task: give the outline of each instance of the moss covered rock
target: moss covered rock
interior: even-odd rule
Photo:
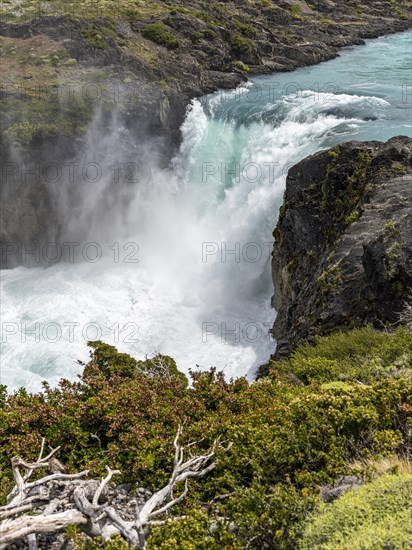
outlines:
[[[349,142],[311,156],[303,160],[289,170],[284,202],[274,234],[275,240],[272,265],[275,293],[272,302],[278,313],[272,332],[278,342],[277,357],[287,354],[302,340],[341,329],[347,329],[370,323],[377,327],[400,322],[409,297],[409,290],[412,286],[412,237],[410,220],[412,213],[411,178],[412,139],[400,136],[386,142]]]

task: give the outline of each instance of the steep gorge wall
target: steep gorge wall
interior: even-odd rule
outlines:
[[[412,139],[400,135],[385,142],[348,142],[304,159],[289,170],[284,200],[274,234],[275,238],[272,265],[274,288],[273,305],[278,312],[272,333],[278,342],[275,358],[280,358],[290,353],[299,342],[336,330],[371,324],[378,328],[399,323],[412,287]],[[262,367],[260,375],[267,372],[267,367]]]

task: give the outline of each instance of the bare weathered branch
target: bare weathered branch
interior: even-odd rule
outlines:
[[[98,505],[99,497],[100,497],[102,492],[107,484],[111,479],[113,475],[121,474],[120,470],[111,470],[110,467],[106,466],[107,472],[108,470],[108,475],[103,479],[96,492],[93,498],[93,500],[92,504],[96,506]]]
[[[22,539],[33,533],[45,533],[58,531],[64,529],[70,525],[76,524],[81,525],[87,523],[87,518],[79,511],[75,509],[69,509],[61,513],[53,514],[46,516],[43,515],[39,516],[22,516],[10,522],[5,526],[0,526],[0,549],[5,548],[7,545]]]
[[[27,538],[28,542],[29,550],[38,550],[37,539],[35,534],[29,534]]]
[[[206,475],[216,467],[216,461],[211,462],[218,447],[224,449],[219,442],[215,441],[210,450],[204,455],[191,455],[185,461],[185,451],[195,444],[181,445],[182,426],[179,426],[173,442],[174,450],[174,463],[169,482],[162,488],[126,514],[122,508],[118,509],[111,502],[110,493],[116,492],[110,484],[112,477],[121,472],[106,466],[107,474],[101,481],[84,479],[89,472],[85,471],[73,474],[61,473],[67,470],[54,456],[60,447],[53,449],[47,456],[43,458],[45,443],[43,438],[37,462],[29,462],[14,456],[11,462],[15,484],[5,506],[0,507],[0,550],[10,544],[26,538],[31,550],[36,550],[38,546],[36,536],[43,533],[57,532],[75,523],[89,538],[100,537],[104,542],[117,532],[131,545],[142,549],[146,548],[146,541],[152,525],[159,525],[176,518],[156,519],[165,514],[184,499],[188,491],[188,479],[193,478],[200,478]],[[30,482],[31,474],[47,467],[52,473]],[[184,489],[178,497],[173,496],[176,485],[184,481]]]

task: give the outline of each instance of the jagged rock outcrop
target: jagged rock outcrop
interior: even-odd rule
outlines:
[[[272,331],[278,343],[275,358],[279,358],[290,352],[300,341],[309,339],[315,335],[371,323],[378,328],[390,324],[397,324],[412,287],[412,139],[400,136],[385,142],[348,142],[310,156],[291,168],[288,175],[284,201],[274,234],[275,238],[272,264],[274,287],[273,306],[279,311]]]

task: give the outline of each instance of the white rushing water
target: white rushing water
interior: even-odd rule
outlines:
[[[397,134],[410,133],[410,87],[409,33],[403,33],[345,51],[339,59],[291,73],[258,78],[235,91],[218,93],[192,102],[182,129],[182,147],[168,170],[157,169],[152,144],[133,143],[117,118],[102,131],[98,115],[88,129],[87,146],[78,162],[82,166],[92,162],[102,168],[98,179],[81,187],[80,199],[73,202],[69,181],[56,187],[56,200],[60,208],[64,240],[76,249],[76,261],[60,261],[48,267],[20,267],[2,272],[2,331],[1,382],[11,390],[23,386],[37,391],[45,378],[54,386],[62,376],[73,379],[82,369],[77,360],[88,360],[87,340],[100,339],[140,359],[158,352],[173,356],[182,371],[216,366],[228,376],[252,375],[257,366],[266,361],[275,346],[268,333],[276,314],[270,307],[271,290],[270,257],[273,230],[282,200],[288,166],[309,154],[349,139],[386,139]],[[135,148],[140,162],[125,167]],[[51,247],[39,253],[50,257],[59,249]],[[134,167],[139,166],[139,177],[133,177]]]

